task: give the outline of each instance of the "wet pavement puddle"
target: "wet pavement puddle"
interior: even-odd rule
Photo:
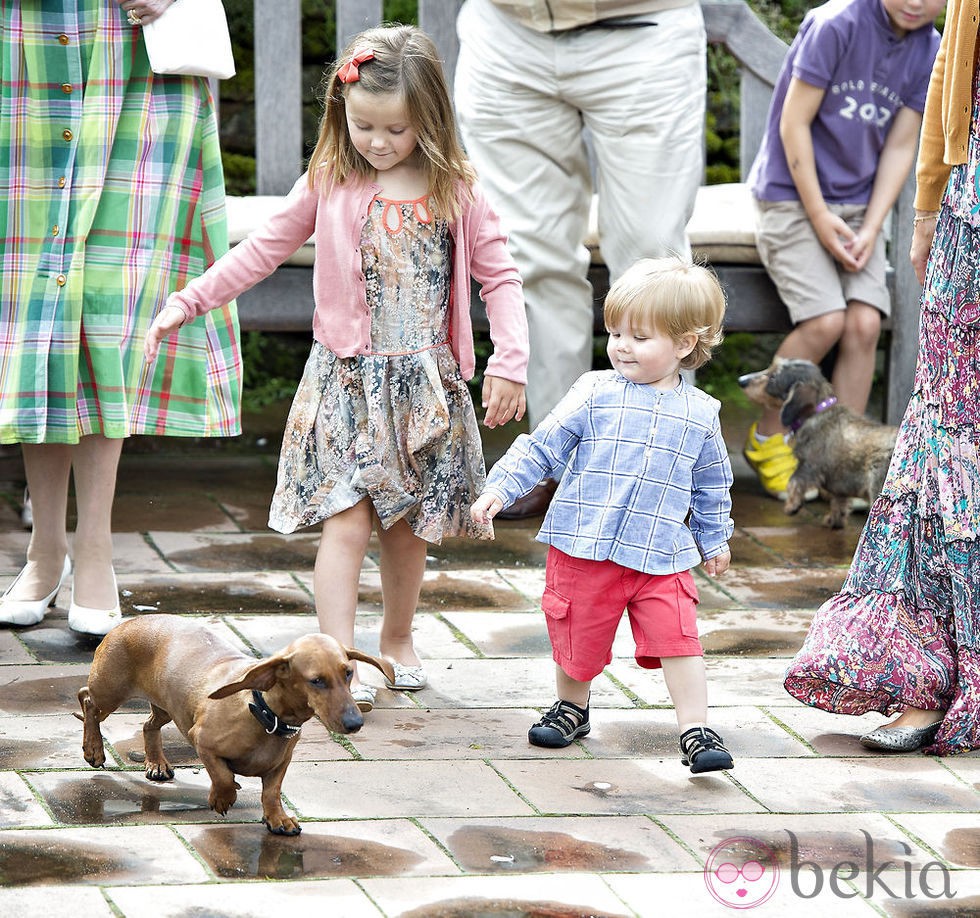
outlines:
[[[943,856],[950,861],[967,867],[980,868],[980,828],[960,828],[949,831],[945,836]]]
[[[0,710],[12,714],[40,714],[79,710],[78,691],[86,683],[87,671],[76,674],[25,679],[15,678],[0,687]]]
[[[511,829],[489,826],[465,826],[452,833],[447,840],[447,844],[455,859],[466,869],[476,871],[524,872],[533,871],[583,871],[587,872],[640,870],[651,867],[649,858],[641,853],[581,839],[567,833]]]
[[[176,781],[159,783],[150,781],[140,772],[107,772],[94,770],[90,772],[28,775],[29,779],[37,788],[58,822],[67,825],[163,824],[177,822],[204,822],[219,818],[208,809],[210,781],[205,771],[190,773],[199,779],[193,784],[188,783],[189,776],[179,771]],[[238,799],[227,815],[237,821],[261,823],[262,814],[257,785],[254,790],[239,791]]]
[[[594,909],[553,902],[536,902],[511,899],[486,899],[473,897],[430,903],[412,910],[399,913],[401,918],[621,918],[624,913],[614,914]]]
[[[99,884],[121,879],[128,874],[136,873],[141,865],[145,866],[145,860],[130,854],[116,846],[112,847],[53,839],[51,835],[33,832],[18,832],[15,839],[11,835],[0,842],[0,887],[51,884]]]
[[[204,828],[190,835],[190,842],[220,878],[289,880],[329,877],[399,876],[409,872],[426,859],[420,855],[403,848],[372,840],[306,832],[294,837],[273,836],[262,827],[260,831],[250,826],[217,826]]]

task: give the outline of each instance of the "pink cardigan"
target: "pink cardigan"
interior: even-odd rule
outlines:
[[[167,299],[167,305],[179,306],[189,319],[226,303],[267,276],[313,235],[315,247],[313,278],[314,303],[313,337],[338,356],[347,357],[370,352],[371,313],[367,303],[359,240],[371,202],[381,187],[373,183],[354,182],[333,187],[327,198],[318,190],[310,190],[305,173],[293,186],[281,209],[204,273]],[[479,281],[489,320],[494,351],[487,364],[487,374],[525,384],[528,358],[527,326],[520,275],[509,253],[498,219],[477,185],[459,217],[449,225],[454,245],[450,329],[450,342],[464,380],[474,376],[475,362],[470,314],[471,276]]]

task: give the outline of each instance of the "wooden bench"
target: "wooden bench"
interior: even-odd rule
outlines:
[[[300,0],[254,0],[255,46],[257,196],[227,199],[231,242],[238,242],[272,210],[302,171]],[[759,261],[755,243],[754,209],[745,185],[702,186],[688,231],[696,257],[706,260],[718,274],[728,296],[727,331],[786,332],[791,327],[787,313]],[[702,0],[709,43],[723,45],[738,62],[740,77],[740,161],[743,182],[762,138],[772,88],[787,48],[741,0]],[[893,212],[889,242],[892,315],[889,323],[886,419],[896,423],[903,412],[912,388],[917,341],[919,288],[907,257],[911,238],[912,184],[909,180]],[[306,245],[289,262],[238,300],[243,330],[304,331],[311,329],[312,301],[311,276],[312,248]],[[462,0],[419,0],[419,25],[431,35],[442,53],[451,84],[457,49],[455,18]],[[358,31],[382,21],[382,0],[337,0],[337,35],[340,48]],[[593,282],[598,310],[607,280],[597,239],[593,238]],[[479,303],[475,303],[474,319],[478,327],[486,322]]]

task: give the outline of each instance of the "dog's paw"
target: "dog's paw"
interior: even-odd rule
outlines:
[[[300,834],[302,830],[298,821],[290,817],[283,812],[274,816],[264,816],[263,821],[269,832],[276,835],[289,836],[294,836]]]
[[[802,500],[792,497],[786,500],[783,506],[784,512],[788,515],[794,515],[802,508]]]
[[[102,768],[105,766],[106,758],[103,751],[97,754],[83,751],[83,755],[87,763],[94,768]]]
[[[843,515],[832,513],[828,513],[823,519],[823,523],[826,527],[834,529],[842,529],[845,525],[845,518]]]
[[[147,762],[145,770],[145,775],[148,780],[159,782],[164,782],[172,780],[175,774],[174,770],[166,760],[159,762]]]
[[[219,791],[212,787],[208,800],[209,808],[220,815],[225,815],[234,804],[237,798],[237,791],[233,788]]]

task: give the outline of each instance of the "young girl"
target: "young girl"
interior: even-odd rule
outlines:
[[[672,258],[640,260],[616,281],[605,300],[604,316],[609,335],[608,354],[614,370],[584,374],[533,433],[519,437],[490,473],[484,493],[471,508],[473,520],[485,523],[541,480],[568,464],[537,539],[550,544],[542,602],[555,659],[558,700],[528,732],[530,744],[561,748],[589,732],[590,683],[610,661],[615,633],[625,608],[629,614],[640,667],[662,669],[679,724],[682,761],[695,773],[731,768],[734,763],[720,736],[707,726],[706,678],[696,620],[697,589],[689,569],[702,562],[708,575],[720,575],[728,568],[732,473],[719,422],[719,402],[682,380],[679,370],[703,365],[720,339],[725,300],[717,279],[707,269]]]
[[[373,528],[378,530],[384,611],[379,651],[393,663],[396,677],[390,688],[411,691],[423,688],[427,679],[413,645],[411,627],[425,569],[426,544],[450,536],[493,537],[489,525],[471,521],[467,509],[484,484],[482,449],[475,414],[465,380],[473,375],[475,362],[470,320],[471,275],[481,283],[495,349],[486,369],[482,398],[488,428],[523,416],[527,358],[527,332],[520,279],[495,214],[490,209],[458,144],[452,107],[436,49],[426,35],[412,26],[370,29],[356,38],[329,75],[319,138],[306,174],[294,185],[281,210],[199,278],[170,297],[146,336],[146,359],[155,359],[162,341],[184,323],[256,284],[313,235],[315,241],[313,347],[287,420],[269,526],[281,532],[323,523],[314,574],[315,603],[321,630],[352,646],[360,570]],[[359,684],[356,673],[351,687],[362,710],[371,710],[374,689]]]

